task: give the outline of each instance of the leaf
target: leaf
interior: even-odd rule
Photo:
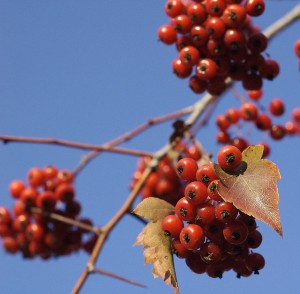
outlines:
[[[254,217],[264,222],[274,228],[282,237],[282,229],[278,207],[279,199],[277,183],[281,177],[277,166],[272,162],[270,160],[262,159],[263,150],[263,146],[258,145],[256,146],[249,146],[242,154],[242,162],[240,170],[229,173],[228,171],[224,171],[219,165],[214,164],[214,168],[217,175],[220,179],[220,184],[218,188],[220,194],[223,199],[234,204],[239,209],[245,213]]]
[[[153,264],[152,272],[155,278],[160,277],[168,284],[174,289],[175,293],[179,293],[179,290],[175,271],[173,257],[171,250],[171,242],[170,237],[166,236],[161,228],[161,220],[156,221],[148,223],[142,231],[138,236],[134,245],[142,245],[144,249],[145,264]]]
[[[150,220],[155,221],[162,219],[166,216],[175,213],[175,209],[174,206],[164,200],[158,198],[152,197],[148,197],[150,198],[146,198],[140,203],[138,205],[132,212],[136,214]]]

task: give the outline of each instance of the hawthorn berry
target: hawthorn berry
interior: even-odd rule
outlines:
[[[190,182],[194,180],[195,178],[198,167],[198,165],[196,161],[194,159],[190,158],[183,158],[179,160],[176,165],[176,169],[179,176],[182,180],[188,181]]]
[[[168,215],[162,219],[162,224],[161,222],[162,229],[165,233],[165,234],[174,238],[178,238],[181,231],[184,226],[183,222],[180,218],[175,215]]]
[[[182,229],[180,233],[180,242],[184,245],[186,249],[191,250],[195,250],[199,248],[204,243],[205,235],[201,226],[194,224],[189,224]]]
[[[219,165],[224,169],[234,169],[239,166],[242,160],[242,154],[240,150],[236,147],[232,145],[228,145],[223,147],[219,150],[217,157]]]

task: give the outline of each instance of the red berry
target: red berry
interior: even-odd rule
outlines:
[[[284,113],[285,109],[285,105],[283,101],[281,99],[277,98],[272,100],[271,101],[269,104],[269,110],[272,115],[276,116],[280,116]]]
[[[214,180],[212,181],[211,181],[207,188],[209,198],[216,201],[222,201],[222,199],[218,191],[219,180]]]
[[[196,179],[201,182],[207,186],[208,186],[211,181],[218,179],[213,169],[210,164],[205,164],[201,166],[200,166],[197,171],[196,174]]]
[[[227,223],[235,219],[238,213],[238,209],[231,203],[222,201],[215,206],[215,214],[216,218],[222,222]]]
[[[165,12],[168,16],[172,17],[172,18],[177,16],[183,13],[184,11],[184,6],[181,0],[168,0],[165,5]]]
[[[194,221],[196,217],[196,210],[195,205],[187,201],[188,200],[184,197],[180,198],[182,199],[179,199],[175,206],[175,211],[177,215],[181,220],[186,221]]]
[[[244,242],[247,238],[248,234],[248,229],[246,225],[242,222],[238,220],[234,220],[225,225],[225,226],[223,230],[223,235],[226,241],[231,244],[240,244]]]
[[[218,70],[215,61],[209,58],[204,58],[206,59],[201,59],[197,65],[196,70],[196,74],[198,78],[205,80],[209,80],[216,76]]]
[[[223,250],[222,249],[217,243],[212,242],[208,242],[204,244],[203,244],[200,249],[200,255],[203,261],[209,264],[211,264],[217,262],[221,260],[223,254]]]
[[[196,206],[200,204],[204,203],[207,198],[207,187],[202,183],[198,181],[192,181],[194,182],[190,182],[185,188],[184,194],[186,199],[191,203],[192,203]]]
[[[260,16],[264,12],[265,8],[265,4],[264,0],[246,0],[245,7],[247,14],[254,17]]]
[[[188,181],[190,182],[194,180],[196,176],[196,174],[198,167],[197,163],[194,159],[190,158],[183,158],[179,160],[176,165],[176,169],[179,176],[182,180]]]
[[[284,127],[280,125],[272,125],[272,126],[269,131],[270,137],[275,140],[280,140],[286,135],[286,131],[285,127]]]
[[[195,250],[199,248],[203,244],[205,237],[205,235],[202,228],[199,226],[195,224],[189,224],[181,230],[180,235],[180,242],[189,250]]]
[[[261,89],[257,90],[251,90],[247,91],[247,96],[252,100],[256,101],[260,100],[263,95],[263,90]]]
[[[265,260],[263,256],[261,254],[257,253],[250,253],[245,260],[246,267],[250,270],[254,272],[256,274],[258,274],[258,271],[262,269],[265,265]]]
[[[19,180],[15,180],[11,182],[9,186],[9,191],[12,197],[17,198],[19,198],[22,192],[25,188],[25,184],[21,181]]]
[[[212,223],[215,219],[215,209],[212,205],[204,203],[204,204],[201,205],[197,207],[197,223],[201,224],[201,225],[205,224],[204,225]]]
[[[40,241],[44,238],[45,232],[45,231],[42,225],[35,223],[33,223],[28,225],[25,232],[26,236],[26,238],[30,241]]]
[[[0,224],[9,224],[11,220],[11,216],[10,212],[6,207],[2,206],[1,208],[0,206]]]
[[[173,72],[178,76],[176,77],[182,78],[182,79],[186,78],[190,76],[192,72],[192,67],[190,66],[186,63],[182,62],[182,60],[178,58],[175,58],[172,63]]]
[[[179,54],[179,58],[181,61],[189,66],[192,66],[197,64],[199,60],[199,52],[197,48],[193,46],[186,46],[181,50]]]
[[[35,188],[36,187],[43,185],[45,177],[44,174],[43,170],[39,168],[35,168],[35,167],[29,170],[27,174],[27,178],[29,185]]]
[[[264,113],[259,113],[256,118],[255,123],[258,129],[262,130],[266,130],[271,128],[272,124],[271,118],[266,114]]]
[[[228,145],[223,147],[219,150],[217,157],[219,165],[224,169],[234,169],[239,166],[242,160],[242,154],[240,150],[236,147],[232,145]]]
[[[162,25],[158,30],[158,36],[159,40],[163,42],[164,44],[169,45],[173,44],[175,43],[177,38],[177,34],[173,26],[169,25]]]
[[[246,11],[244,7],[238,4],[229,4],[226,8],[223,13],[222,18],[227,27],[232,28],[236,28],[241,27],[241,26],[244,22],[246,18]]]
[[[183,221],[178,217],[175,215],[169,215],[165,217],[164,217],[161,224],[162,228],[162,229],[165,233],[165,234],[174,238],[178,238],[181,231],[184,225],[183,226]]]
[[[55,192],[56,199],[59,201],[66,202],[72,201],[74,199],[75,195],[75,191],[73,186],[67,183],[61,183],[57,188]]]
[[[256,119],[258,112],[257,106],[255,104],[251,103],[243,103],[240,109],[240,114],[243,119],[247,121],[248,121]]]
[[[204,5],[200,3],[192,3],[188,6],[187,13],[193,24],[201,24],[206,20],[207,16],[207,14],[206,9]]]
[[[296,41],[294,45],[294,51],[296,56],[299,57],[300,57],[300,39]]]
[[[184,258],[188,257],[188,256],[191,251],[190,251],[181,243],[179,239],[173,239],[171,245],[172,253],[176,255],[179,258]]]
[[[190,18],[186,15],[184,14],[182,14],[172,19],[172,26],[174,27],[175,31],[181,34],[188,34],[192,27],[192,22]]]

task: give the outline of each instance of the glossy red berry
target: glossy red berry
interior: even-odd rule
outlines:
[[[207,13],[211,16],[221,16],[227,5],[225,0],[208,0],[206,3],[206,7]]]
[[[43,238],[45,234],[45,230],[42,225],[35,223],[33,223],[28,225],[25,232],[26,236],[26,238],[30,241],[41,241]]]
[[[231,244],[240,244],[244,242],[247,239],[248,235],[248,229],[246,225],[242,222],[238,220],[234,220],[225,225],[225,226],[223,230],[223,235],[226,241]]]
[[[238,209],[231,203],[222,201],[215,206],[215,215],[218,220],[222,222],[227,223],[235,219],[238,213]]]
[[[73,200],[75,196],[75,192],[74,188],[71,184],[65,183],[61,183],[57,188],[55,192],[55,194],[57,201],[68,202]]]
[[[198,166],[197,162],[194,159],[190,158],[182,158],[177,162],[176,167],[177,172],[180,178],[183,180],[191,182],[192,181],[195,179]]]
[[[164,44],[169,45],[173,44],[175,43],[177,38],[177,34],[173,26],[169,25],[162,25],[158,30],[158,36],[159,40],[163,42]]]
[[[217,71],[218,69],[216,64],[215,61],[209,58],[203,58],[205,59],[201,59],[197,65],[196,70],[196,74],[198,78],[205,80],[209,80],[216,76],[217,75]]]
[[[215,207],[209,204],[205,203],[203,204],[198,206],[197,209],[197,215],[196,219],[198,224],[204,225],[212,223],[215,219]]]
[[[222,38],[225,32],[226,28],[226,26],[224,22],[221,18],[217,17],[210,17],[205,23],[205,27],[209,36],[214,39],[218,39]]]
[[[192,23],[191,19],[185,14],[182,14],[172,19],[172,25],[177,33],[182,34],[188,34],[191,29],[193,24]]]
[[[189,66],[193,66],[197,64],[199,60],[199,52],[197,48],[193,46],[185,46],[179,53],[179,58],[181,61]]]
[[[226,8],[223,13],[222,18],[227,27],[232,28],[236,28],[241,27],[244,22],[246,18],[246,11],[244,7],[238,4],[229,4]]]
[[[169,215],[165,217],[164,217],[161,224],[162,228],[162,229],[165,233],[165,234],[174,238],[178,238],[181,231],[184,226],[183,222],[180,218],[175,215]]]
[[[205,235],[202,228],[199,226],[195,224],[189,224],[182,229],[180,233],[180,242],[189,250],[195,250],[199,248],[204,243]]]
[[[188,77],[191,75],[192,71],[192,67],[190,66],[186,63],[182,62],[183,61],[179,58],[175,58],[172,63],[172,68],[175,75],[176,73],[176,76],[183,79]]]
[[[245,7],[247,14],[253,17],[255,17],[259,16],[264,13],[265,8],[265,4],[264,0],[246,0],[245,5]]]
[[[219,165],[224,169],[234,169],[239,166],[242,160],[242,154],[240,150],[236,147],[232,145],[228,145],[223,147],[219,150],[217,157]]]
[[[207,198],[207,187],[202,183],[198,181],[192,181],[194,182],[190,182],[185,188],[184,193],[186,200],[192,203],[196,206],[201,204],[204,203]]]
[[[222,199],[218,191],[219,180],[214,180],[210,182],[207,188],[209,198],[215,201],[222,201]]]
[[[187,258],[191,251],[190,251],[181,243],[179,239],[173,239],[171,243],[171,247],[172,253],[176,255],[179,258]]]
[[[29,170],[27,174],[27,180],[30,186],[35,187],[33,188],[43,185],[45,178],[43,170],[39,168],[34,167]]]
[[[296,41],[294,45],[294,52],[297,57],[300,57],[300,39]]]
[[[206,263],[210,264],[215,263],[221,260],[223,253],[221,246],[216,243],[212,242],[207,242],[202,245],[200,249],[200,255],[203,261]]]
[[[0,208],[0,224],[9,224],[11,220],[11,216],[10,212],[6,207],[2,206]]]
[[[181,0],[168,0],[165,5],[165,13],[169,16],[173,18],[176,17],[184,12],[184,6]]]
[[[192,4],[188,5],[187,12],[186,12],[193,24],[201,24],[206,20],[207,16],[207,14],[206,9],[204,5],[200,3],[190,3]]]
[[[272,124],[271,118],[267,114],[263,113],[259,113],[261,114],[258,114],[255,120],[256,127],[261,130],[267,130],[271,128]]]
[[[263,256],[261,254],[257,253],[250,253],[245,260],[245,263],[247,268],[252,271],[256,274],[258,274],[258,271],[265,267],[265,260]]]
[[[205,164],[201,166],[200,166],[197,171],[196,174],[196,179],[201,182],[207,186],[208,186],[210,182],[218,179],[213,169],[210,164]]]
[[[286,130],[284,126],[280,125],[272,125],[272,126],[269,131],[270,137],[275,140],[280,140],[285,137],[286,133]]]
[[[9,191],[12,197],[17,198],[19,198],[22,192],[25,188],[25,184],[22,181],[18,180],[14,180],[10,183],[9,187]]]
[[[277,98],[273,99],[272,99],[269,104],[269,110],[272,115],[276,116],[280,116],[284,113],[285,109],[285,105],[283,101],[281,99]]]
[[[241,107],[240,108],[240,115],[244,120],[248,121],[256,119],[258,112],[257,106],[255,104],[251,103],[243,103]]]
[[[263,95],[263,90],[261,89],[257,90],[251,90],[247,91],[247,95],[251,100],[256,101],[260,100]]]
[[[196,208],[193,203],[188,202],[186,198],[185,197],[181,197],[183,198],[179,199],[175,206],[175,210],[176,214],[181,220],[186,221],[194,221],[196,217]]]

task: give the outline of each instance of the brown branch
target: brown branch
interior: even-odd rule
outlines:
[[[58,139],[52,138],[38,138],[24,137],[14,136],[0,135],[0,141],[3,141],[4,144],[11,143],[11,142],[28,143],[48,144],[57,145],[80,149],[98,151],[96,152],[103,151],[117,153],[136,156],[150,156],[151,158],[152,153],[142,151],[138,151],[124,148],[108,146],[101,146],[97,145],[80,143]]]
[[[76,220],[66,217],[56,213],[50,212],[46,212],[41,209],[36,207],[32,207],[31,210],[32,213],[37,213],[54,220],[60,221],[60,222],[75,226],[84,230],[92,232],[96,234],[97,235],[101,234],[101,228],[98,228]]]
[[[187,107],[185,108],[175,112],[160,116],[152,118],[133,129],[133,130],[129,131],[122,135],[102,145],[105,147],[112,147],[120,144],[127,141],[131,140],[131,139],[147,129],[148,128],[156,124],[162,123],[172,119],[175,119],[183,116],[191,112],[192,111],[192,107]],[[101,151],[91,151],[91,152],[84,156],[80,161],[77,167],[73,170],[74,175],[78,175],[78,174],[87,164],[101,153]]]
[[[144,288],[148,288],[145,285],[138,282],[133,281],[124,277],[118,275],[98,268],[91,269],[90,273],[96,273],[107,276],[112,278],[117,279],[124,282],[137,286]]]

